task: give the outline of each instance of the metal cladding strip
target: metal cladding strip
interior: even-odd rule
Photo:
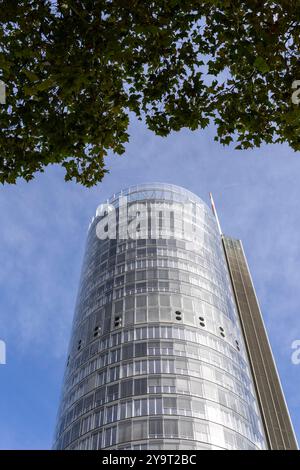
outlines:
[[[275,450],[294,450],[298,449],[297,443],[283,392],[265,327],[249,269],[242,245],[241,241],[223,236],[223,244],[238,309],[244,333],[246,343],[262,414],[266,433],[268,438],[270,449]]]

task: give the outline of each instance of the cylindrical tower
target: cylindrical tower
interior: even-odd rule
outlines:
[[[211,211],[201,199],[185,189],[169,184],[154,183],[132,187],[115,195],[98,209],[89,229],[58,418],[54,448],[61,449],[265,449],[266,445],[261,418],[221,240],[215,219]]]

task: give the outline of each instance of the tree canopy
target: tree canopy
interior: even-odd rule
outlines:
[[[105,157],[108,152],[124,153],[128,135],[129,115],[133,113],[158,135],[165,136],[184,127],[194,130],[213,124],[216,131],[215,140],[225,145],[233,143],[238,150],[258,147],[264,143],[287,143],[296,151],[300,149],[300,108],[291,101],[293,81],[300,80],[299,54],[300,34],[300,0],[263,1],[257,0],[158,0],[154,1],[134,0],[29,0],[23,1],[7,0],[0,2],[0,78],[6,85],[6,104],[0,104],[0,182],[15,183],[18,176],[30,180],[36,172],[53,163],[61,164],[66,170],[65,180],[73,179],[87,186],[95,185],[105,174]]]

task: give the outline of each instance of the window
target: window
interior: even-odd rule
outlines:
[[[90,396],[89,394],[89,396],[85,398],[84,403],[84,412],[86,412],[92,409],[93,408],[94,396],[92,393]]]
[[[162,390],[163,393],[174,393],[176,392],[175,381],[176,380],[175,378],[171,378],[163,377],[161,390]]]
[[[105,433],[105,437],[104,446],[107,447],[116,444],[116,441],[117,427],[115,426],[107,428],[106,427]]]
[[[181,308],[181,297],[178,295],[173,294],[171,297],[172,301],[173,308],[174,307]],[[178,272],[176,271],[175,271],[176,273]],[[174,278],[175,280],[175,275]]]
[[[230,404],[228,403],[227,405],[227,401],[226,399],[227,395],[228,394],[223,391],[224,390],[218,389],[218,398],[220,403],[225,406],[229,406]]]
[[[169,361],[165,359],[163,359],[160,364],[161,370],[161,372],[165,373],[169,373],[170,371],[169,365]]]
[[[130,379],[121,382],[121,397],[131,396],[133,393],[133,381],[134,380]]]
[[[138,340],[147,338],[147,327],[140,327],[135,329],[135,339]]]
[[[122,263],[126,262],[125,261],[125,255],[124,253],[122,254],[117,255],[117,264]]]
[[[121,402],[120,407],[120,419],[131,418],[133,414],[132,413],[132,400],[127,400],[129,401],[125,401]]]
[[[142,395],[147,393],[147,378],[142,378],[144,379],[135,379],[134,382],[134,395]]]
[[[161,381],[160,377],[152,377],[154,378],[149,378],[149,392],[152,393],[157,393],[161,392]]]
[[[103,387],[96,391],[95,396],[95,403],[97,407],[105,402],[105,387]]]
[[[134,322],[134,312],[132,311],[126,311],[125,314],[125,324],[128,325],[133,324]]]
[[[137,281],[141,281],[146,280],[146,270],[141,270],[143,271],[137,271],[136,275],[136,279]]]
[[[103,426],[104,422],[104,408],[101,409],[95,413],[95,417],[94,428],[95,428]]]
[[[176,398],[174,397],[167,397],[163,399],[163,413],[165,414],[169,414],[174,415],[172,414],[177,414]]]
[[[204,418],[206,417],[205,408],[205,403],[199,400],[193,400],[192,402],[193,416],[200,418]]]
[[[134,375],[134,370],[133,366],[134,364],[133,362],[129,362],[123,366],[123,371],[122,376],[125,378],[129,377],[133,375]]]
[[[92,449],[97,450],[102,448],[102,431],[101,431],[92,435]]]
[[[136,343],[135,346],[135,357],[144,356],[148,355],[147,354],[147,343],[145,342],[141,342],[143,343]]]
[[[106,423],[108,423],[112,422],[117,421],[118,417],[118,406],[116,405],[111,406],[107,407],[106,414]]]
[[[114,310],[116,314],[119,313],[121,313],[123,310],[123,300],[122,300],[115,302]]]
[[[138,420],[140,421],[135,421],[134,424],[132,431],[132,438],[133,440],[144,439],[148,437],[147,434],[147,420]]]
[[[191,399],[182,397],[177,399],[177,406],[179,413],[179,414],[183,415],[190,416],[192,415],[191,406]]]
[[[147,374],[147,360],[143,360],[141,361],[136,361],[135,364],[135,375],[142,374]]]
[[[131,343],[127,344],[125,344],[122,348],[122,359],[124,360],[129,359],[133,357],[133,344]]]
[[[115,400],[119,398],[119,384],[117,383],[118,384],[111,385],[107,387],[107,401],[111,401]]]
[[[154,359],[156,360],[149,360],[149,373],[161,373],[161,361],[158,359]]]
[[[160,333],[160,328],[157,326],[149,326],[148,329],[148,337],[151,338],[160,338],[161,334]]]
[[[80,433],[80,421],[78,421],[73,425],[71,433],[71,441],[72,441],[78,438]]]
[[[149,306],[158,306],[158,295],[156,294],[150,294],[149,297]]]
[[[170,305],[170,295],[160,295],[160,305],[165,307],[169,307]]]
[[[134,339],[133,336],[133,330],[131,329],[129,330],[125,330],[124,333],[124,342],[128,342],[133,340]]]
[[[160,398],[150,398],[149,401],[149,414],[152,415],[158,414],[162,414],[162,399]]]
[[[164,435],[167,437],[178,437],[178,420],[172,419],[167,419],[165,420],[164,421]]]
[[[131,441],[131,422],[125,422],[119,424],[118,429],[119,434],[118,441],[120,443],[127,442]]]
[[[148,269],[148,280],[156,279],[158,277],[157,274],[157,270],[153,269]]]
[[[110,353],[110,361],[111,363],[118,362],[120,361],[120,357],[121,353],[120,355],[121,351],[119,347],[118,349],[112,350]],[[107,363],[103,364],[103,365],[107,365],[105,364]]]
[[[147,309],[145,308],[138,308],[140,309],[136,309],[136,323],[143,323],[147,321]]]
[[[197,421],[194,424],[195,435],[194,439],[198,441],[203,441],[207,442],[208,441],[209,433],[209,429],[208,424],[204,423],[201,423]]]
[[[147,305],[147,297],[144,295],[140,296],[137,296],[136,299],[136,307],[143,307]]]
[[[162,341],[161,346],[161,351],[163,355],[172,355],[174,354],[173,347],[173,342],[167,341]]]
[[[157,254],[157,252],[156,248],[152,247],[153,248],[148,248],[147,251],[148,256],[152,256],[151,257]]]
[[[192,300],[190,298],[184,297],[183,300],[183,307],[188,310],[192,310],[193,308]]]
[[[161,291],[168,291],[169,289],[169,282],[165,281],[159,281],[158,286]]]
[[[134,415],[135,417],[144,416],[148,414],[147,407],[147,399],[141,399],[137,400],[134,400]]]
[[[110,376],[110,382],[112,382],[119,379],[119,377],[120,367],[118,366],[111,368],[109,372]]]
[[[187,438],[192,439],[194,438],[193,427],[193,423],[191,420],[181,419],[179,422],[179,427],[180,431],[179,434],[181,438]]]
[[[160,419],[150,419],[149,422],[149,437],[155,438],[158,437],[163,437],[163,421],[160,417]]]
[[[125,287],[126,294],[131,294],[135,292],[135,284],[127,284]]]
[[[177,392],[180,393],[189,393],[189,380],[187,379],[181,378],[177,378],[176,384],[177,386]]]
[[[91,441],[91,437],[90,436],[86,438],[83,438],[78,444],[78,445],[75,450],[89,450],[90,448]]]
[[[126,297],[125,302],[125,308],[126,310],[133,309],[134,307],[134,299],[135,301],[134,297]]]
[[[160,349],[160,343],[158,342],[151,341],[150,343],[149,341],[148,347],[149,355],[159,355],[161,354]]]
[[[143,282],[137,282],[136,285],[136,292],[139,293],[146,292],[147,284],[144,280]]]
[[[114,333],[111,337],[111,344],[112,346],[116,346],[121,343],[121,334],[120,332],[118,333]]]
[[[154,322],[159,320],[159,309],[157,308],[150,307],[148,310],[148,318],[149,322]]]
[[[137,252],[137,256],[138,258],[145,257],[146,255],[146,248],[141,248],[143,249],[138,249]]]

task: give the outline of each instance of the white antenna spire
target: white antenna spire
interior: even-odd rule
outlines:
[[[217,224],[219,232],[221,236],[223,235],[222,232],[218,216],[215,205],[212,193],[210,191],[209,195],[210,195],[211,204],[213,213],[216,219]]]

